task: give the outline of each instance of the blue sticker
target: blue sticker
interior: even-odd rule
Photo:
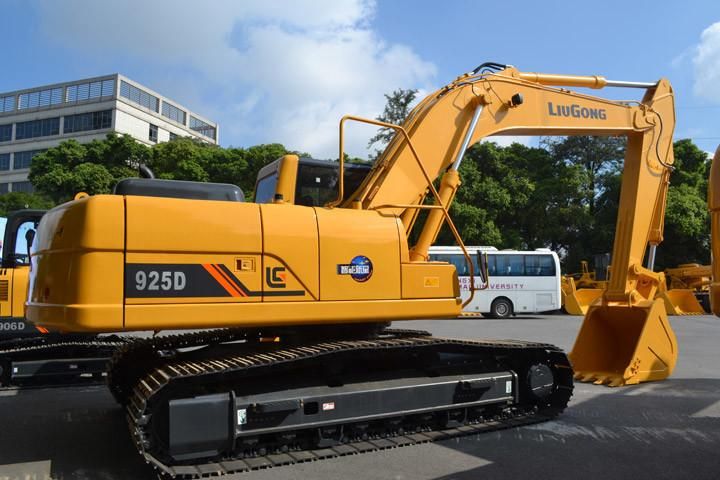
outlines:
[[[372,276],[373,270],[373,266],[370,259],[359,254],[358,256],[354,257],[349,264],[337,264],[337,275],[350,275],[352,279],[358,282],[365,282]]]

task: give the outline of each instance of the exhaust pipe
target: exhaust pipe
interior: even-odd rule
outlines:
[[[140,164],[138,167],[139,174],[141,178],[145,178],[154,179],[156,178],[154,173],[148,166],[144,164]]]

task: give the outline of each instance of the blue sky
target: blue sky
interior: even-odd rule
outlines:
[[[245,147],[260,143],[279,142],[322,158],[337,156],[337,122],[344,112],[373,117],[384,107],[383,94],[397,88],[419,88],[423,93],[438,87],[479,64],[490,60],[514,65],[525,71],[603,75],[610,79],[644,81],[668,77],[675,88],[677,112],[676,138],[692,138],[703,150],[714,151],[720,140],[720,6],[715,0],[689,2],[609,1],[594,4],[567,1],[489,2],[462,0],[440,2],[425,0],[402,1],[336,0],[293,1],[219,0],[204,2],[177,0],[36,1],[1,0],[3,15],[4,63],[0,92],[115,72],[126,75],[220,123],[221,144]],[[360,155],[372,131],[356,127],[349,134],[350,152]],[[613,98],[638,98],[639,91],[616,90],[595,92]]]

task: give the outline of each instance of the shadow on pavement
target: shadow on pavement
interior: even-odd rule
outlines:
[[[35,389],[3,392],[0,398],[0,478],[29,478],[43,480],[50,478],[59,480],[74,479],[124,480],[152,478],[152,472],[141,459],[131,441],[123,411],[115,402],[104,386],[87,387]]]
[[[576,400],[557,421],[444,442],[443,446],[490,461],[487,465],[439,478],[446,479],[513,479],[517,478],[554,479],[582,478],[586,480],[617,478],[639,480],[652,480],[690,478],[697,479],[720,479],[720,379],[671,379],[666,381],[602,392],[586,400]],[[576,385],[584,390],[608,388],[589,385]]]
[[[478,467],[436,478],[451,479],[563,479],[580,478],[584,480],[624,478],[655,480],[684,478],[717,479],[720,475],[720,379],[672,379],[667,381],[620,389],[577,384],[577,393],[567,411],[559,420],[537,425],[440,442],[441,446],[483,460]],[[0,396],[0,477],[28,478],[123,480],[153,478],[153,471],[146,466],[132,445],[123,413],[104,387],[72,389],[45,389]],[[388,453],[367,460],[385,458],[389,468],[398,454]],[[284,477],[292,476],[293,465],[281,469]],[[443,458],[432,456],[431,462],[444,462]],[[316,471],[325,471],[321,461]],[[250,480],[255,474],[244,475]]]

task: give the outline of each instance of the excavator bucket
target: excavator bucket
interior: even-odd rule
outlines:
[[[672,372],[677,360],[677,341],[670,326],[662,299],[644,302],[639,306],[604,304],[600,302],[591,306],[584,320],[570,356],[577,380],[612,386],[619,386],[636,384],[641,382],[666,379]]]
[[[705,310],[698,301],[694,294],[693,290],[689,289],[673,289],[657,293],[657,298],[661,298],[664,302],[668,315],[700,315],[705,314]]]

